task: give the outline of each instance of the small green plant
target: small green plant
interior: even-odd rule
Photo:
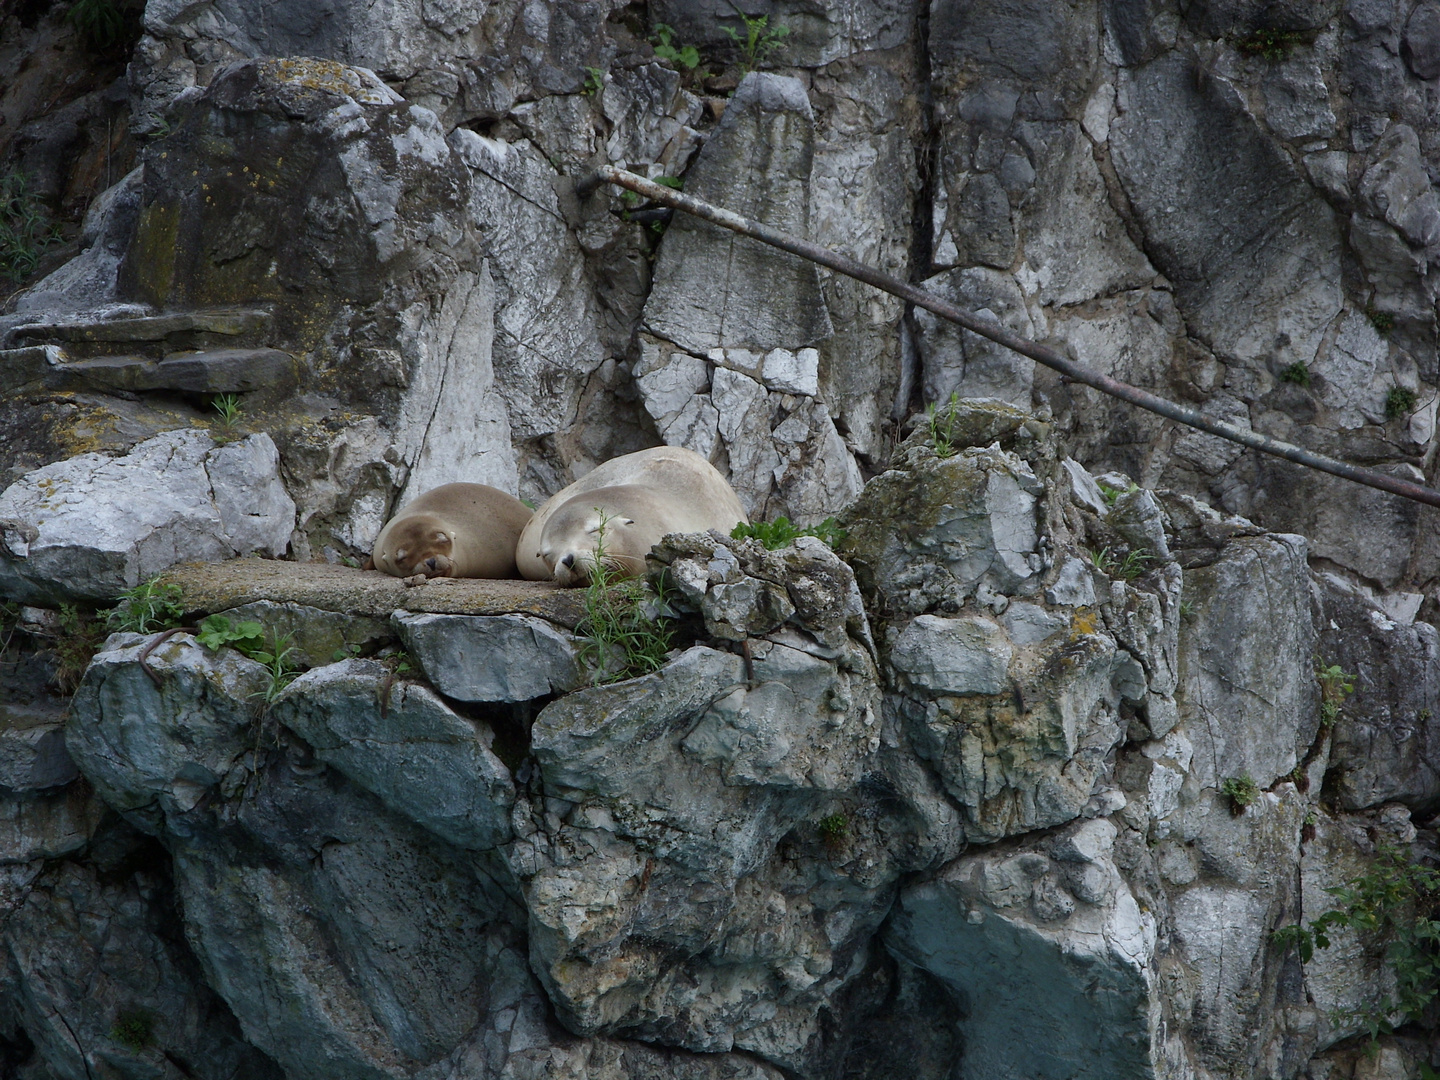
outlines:
[[[1415,391],[1407,388],[1397,386],[1390,389],[1386,399],[1385,414],[1386,418],[1391,420],[1399,418],[1413,412],[1417,402],[1417,396]]]
[[[680,46],[674,44],[675,30],[666,24],[658,23],[653,27],[651,39],[655,55],[659,58],[678,65],[688,71],[692,71],[697,68],[701,60],[698,49],[694,45]]]
[[[353,643],[346,643],[341,647],[336,649],[332,654],[332,661],[339,662],[359,657],[364,648],[361,645]]]
[[[596,96],[603,89],[605,72],[602,68],[585,66],[586,76],[582,93],[586,96]]]
[[[1125,488],[1119,488],[1097,481],[1097,486],[1104,501],[1108,507],[1113,507],[1120,496],[1139,490],[1138,484],[1132,482]]]
[[[1385,996],[1349,1014],[1349,1018],[1365,1023],[1373,1041],[1380,1033],[1391,1031],[1390,1017],[1397,1013],[1419,1022],[1440,989],[1440,870],[1412,861],[1404,851],[1393,846],[1381,846],[1370,869],[1342,885],[1327,890],[1338,904],[1305,926],[1297,923],[1274,932],[1273,941],[1283,946],[1295,944],[1303,964],[1311,961],[1316,948],[1330,948],[1332,928],[1348,928],[1385,944],[1385,957],[1396,978],[1395,996]]]
[[[1382,336],[1386,336],[1395,328],[1395,318],[1392,313],[1379,311],[1372,306],[1367,306],[1365,313],[1373,328]]]
[[[1272,61],[1284,59],[1303,39],[1303,35],[1295,32],[1263,27],[1234,40],[1236,47],[1241,53],[1251,56],[1259,56]]]
[[[229,617],[222,614],[212,614],[200,622],[196,641],[211,652],[217,652],[225,646],[233,647],[248,656],[251,652],[264,648],[265,627],[259,621],[248,621],[233,623]]]
[[[65,18],[70,23],[86,46],[99,52],[110,49],[122,40],[126,31],[126,15],[119,6],[111,0],[72,0]]]
[[[653,182],[659,185],[671,188],[675,190],[683,190],[684,186],[684,182],[683,178],[671,176],[658,176],[653,178]]]
[[[216,396],[211,402],[212,409],[218,414],[220,429],[227,435],[233,434],[243,411],[238,399],[235,394],[228,393]]]
[[[1118,576],[1127,581],[1135,580],[1145,572],[1148,564],[1154,560],[1154,556],[1149,552],[1138,548],[1127,553],[1118,568]]]
[[[735,539],[755,538],[768,549],[775,550],[789,545],[796,539],[803,536],[817,537],[833,548],[843,540],[847,533],[837,525],[835,517],[828,518],[817,525],[805,527],[794,526],[787,517],[781,516],[770,522],[755,522],[747,524],[737,524],[732,530],[730,536]]]
[[[147,634],[177,626],[182,622],[185,613],[182,588],[176,584],[160,585],[158,576],[120,594],[118,605],[104,614],[106,626],[112,632],[124,631]]]
[[[1220,789],[1221,794],[1230,800],[1232,815],[1239,816],[1259,798],[1260,790],[1255,781],[1247,773],[1236,777],[1225,778]]]
[[[790,33],[790,28],[782,24],[769,26],[769,15],[751,16],[747,15],[732,3],[744,27],[744,34],[732,27],[724,26],[720,27],[735,43],[740,53],[742,73],[747,74],[753,71],[773,53],[785,47],[783,39]]]
[[[1108,546],[1098,549],[1087,549],[1087,554],[1094,568],[1108,575],[1112,574],[1120,562],[1117,557]]]
[[[828,854],[835,858],[844,854],[850,834],[849,819],[842,813],[835,813],[822,818],[817,825],[817,831]]]
[[[61,604],[59,610],[60,632],[52,648],[56,663],[55,684],[64,695],[73,694],[78,687],[85,671],[106,636],[103,624],[91,614],[82,612],[75,605]]]
[[[953,457],[957,450],[954,443],[955,435],[955,426],[958,420],[958,393],[953,391],[943,408],[932,402],[926,406],[926,419],[930,444],[937,456],[943,458]]]
[[[140,1052],[152,1045],[154,1040],[154,1019],[148,1012],[141,1010],[125,1010],[118,1014],[110,1032],[110,1037],[116,1042],[135,1052]]]
[[[0,601],[0,660],[6,655],[17,631],[21,615],[20,604],[8,601]]]
[[[296,651],[290,633],[280,634],[271,629],[266,647],[246,654],[265,667],[269,678],[267,686],[261,693],[265,706],[269,707],[279,695],[300,673],[300,668],[293,658]]]
[[[1304,387],[1309,387],[1311,380],[1311,376],[1307,366],[1302,361],[1296,361],[1283,369],[1279,375],[1280,381],[1291,383]]]
[[[0,176],[0,276],[14,283],[22,281],[35,271],[44,250],[60,239],[59,228],[50,219],[39,196],[32,192],[28,175],[20,171],[11,171]]]
[[[668,624],[672,614],[663,591],[652,593],[643,580],[624,577],[623,572],[608,563],[604,544],[607,519],[602,511],[594,559],[584,598],[584,614],[576,629],[581,641],[576,655],[582,669],[589,673],[591,685],[600,685],[656,671],[663,665],[673,637],[673,628]]]
[[[1179,606],[1179,612],[1182,618],[1188,618],[1193,616],[1196,610],[1193,601],[1186,599],[1181,599]]]
[[[259,695],[267,707],[300,674],[300,668],[293,658],[296,652],[290,634],[269,630],[256,620],[234,623],[224,614],[209,615],[200,624],[195,640],[213,653],[226,646],[233,647],[249,658],[265,667],[269,678],[269,683]]]
[[[1329,665],[1317,664],[1316,676],[1321,692],[1321,722],[1324,728],[1331,728],[1339,718],[1341,706],[1344,699],[1355,691],[1354,675],[1347,673],[1338,665]]]

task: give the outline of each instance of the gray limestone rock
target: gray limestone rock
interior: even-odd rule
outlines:
[[[1013,652],[1005,631],[995,624],[983,619],[961,617],[944,619],[931,615],[920,615],[890,642],[889,663],[902,677],[904,685],[927,696],[995,695],[1007,691],[1010,685],[1008,665]]]
[[[1336,118],[1329,101],[1329,91],[1318,63],[1313,56],[1300,54],[1273,68],[1262,81],[1266,121],[1274,132],[1287,140],[1305,140],[1330,137],[1336,129]]]
[[[1402,44],[1402,50],[1406,63],[1417,78],[1430,80],[1440,76],[1440,5],[1430,0],[1426,0],[1415,7],[1406,22]]]
[[[953,393],[962,398],[994,398],[1027,410],[1030,404],[1034,363],[921,308],[915,312],[918,347],[923,366],[924,396],[927,401],[943,407]],[[1010,277],[985,268],[971,268],[941,275],[924,283],[927,290],[1018,335],[1031,338],[1037,333],[1020,289]]]
[[[1325,609],[1317,649],[1323,666],[1337,666],[1354,680],[1355,693],[1341,700],[1332,736],[1329,781],[1336,786],[1338,806],[1347,811],[1362,810],[1393,802],[1404,803],[1423,816],[1440,800],[1440,763],[1436,715],[1440,710],[1440,634],[1427,622],[1399,625],[1373,603],[1322,578],[1320,584]]]
[[[816,1012],[849,976],[844,962],[883,918],[894,868],[884,857],[868,871],[849,861],[834,890],[788,899],[780,881],[792,872],[778,844],[788,832],[811,836],[826,803],[855,787],[878,740],[874,692],[797,641],[780,635],[755,649],[755,683],[747,684],[743,660],[702,646],[685,652],[656,675],[572,694],[547,707],[537,719],[531,735],[548,796],[508,856],[522,881],[530,916],[532,958],[549,994],[569,1026],[583,1033],[632,1031],[698,1050],[750,1049],[778,1063],[797,1063],[816,1030]],[[863,651],[848,661],[864,668]],[[680,903],[703,893],[705,903]]]
[[[863,784],[881,743],[878,694],[859,594],[844,564],[813,538],[773,552],[747,541],[731,548],[711,538],[675,536],[657,552],[683,604],[699,607],[709,625],[724,629],[733,590],[747,582],[772,582],[787,599],[788,615],[750,628],[750,660],[703,645],[690,648],[653,675],[576,692],[551,703],[537,717],[530,736],[547,797],[532,800],[507,856],[522,883],[530,918],[532,959],[566,1025],[582,1033],[631,1033],[700,1051],[746,1048],[787,1068],[801,1068],[819,1031],[817,1013],[858,971],[863,944],[883,917],[900,863],[880,839],[882,826],[914,836],[915,822],[902,803],[875,802]],[[790,853],[826,844],[833,870],[820,871]],[[827,835],[816,823],[839,808],[843,824]],[[833,883],[821,891],[801,883],[819,871]]]
[[[573,690],[580,682],[573,637],[542,619],[522,615],[472,616],[396,612],[393,618],[407,650],[418,661],[428,680],[444,695],[465,702],[521,702]]]
[[[980,683],[971,673],[963,680],[947,672],[943,682],[965,685],[960,691],[931,676],[923,696],[897,696],[888,703],[917,754],[931,763],[948,794],[962,807],[967,838],[985,843],[1072,820],[1081,814],[1105,775],[1107,757],[1122,740],[1124,727],[1118,716],[1119,692],[1115,687],[1117,667],[1124,659],[1110,636],[1086,630],[1083,620],[1072,624],[1066,638],[1015,652],[1008,668],[998,665],[1010,648],[1001,629],[993,627],[988,653],[969,648],[985,658],[988,694],[979,692]],[[916,683],[905,665],[916,666],[903,649],[900,658],[892,661],[907,682]],[[959,657],[951,656],[948,663],[960,668]]]
[[[1301,537],[1280,535],[1231,540],[1215,563],[1186,571],[1184,593],[1193,613],[1185,618],[1179,648],[1179,685],[1175,693],[1182,721],[1196,750],[1189,772],[1201,786],[1218,788],[1225,779],[1248,774],[1263,789],[1291,770],[1306,753],[1319,727],[1319,702],[1311,669],[1316,641],[1310,610],[1306,544]],[[1239,627],[1266,626],[1264,635],[1247,634]]]
[[[1123,114],[1109,127],[1115,168],[1149,241],[1147,252],[1173,284],[1193,332],[1223,357],[1249,363],[1273,356],[1278,366],[1313,358],[1326,327],[1340,309],[1339,234],[1333,214],[1280,150],[1261,135],[1240,104],[1234,87],[1218,78],[1198,79],[1189,62],[1174,54],[1139,69],[1126,69],[1118,85]]]
[[[650,331],[699,356],[716,347],[797,348],[812,346],[833,332],[814,265],[682,214],[667,232],[656,267],[653,288],[643,319]],[[814,116],[802,82],[762,72],[749,75],[728,104],[720,124],[687,176],[687,190],[699,197],[804,238],[810,232]]]
[[[278,475],[278,455],[273,441],[263,433],[221,446],[202,432],[181,430],[154,437],[118,459],[91,453],[33,471],[0,494],[0,515],[33,525],[37,533],[24,557],[0,557],[0,592],[24,601],[107,600],[181,561],[225,559],[258,551],[277,557],[285,553],[295,521],[295,506]]]
[[[305,669],[323,666],[361,654],[368,655],[394,639],[395,635],[390,625],[384,620],[352,615],[297,603],[281,603],[264,600],[224,609],[223,614],[234,624],[246,621],[259,622],[265,629],[266,634],[285,641],[293,651],[290,658],[295,667]]]
[[[531,142],[505,143],[461,129],[450,135],[451,146],[473,173],[468,212],[481,237],[496,285],[492,391],[505,400],[510,435],[527,440],[561,430],[573,420],[585,378],[603,359],[596,299],[581,248],[562,213],[556,191],[557,170]]]
[[[137,167],[117,183],[98,195],[87,211],[81,229],[82,252],[22,294],[15,303],[14,311],[22,315],[33,313],[47,319],[57,314],[92,310],[115,301],[120,263],[133,235],[140,210],[143,181],[142,167]]]
[[[841,522],[849,532],[844,548],[864,591],[904,612],[954,611],[982,585],[1008,595],[1031,595],[1039,590],[1042,564],[1038,549],[1041,527],[1038,500],[1044,489],[1026,461],[1000,448],[967,448],[949,458],[938,458],[917,436],[911,436],[912,456],[908,469],[893,469],[872,481]]]
[[[1423,248],[1440,241],[1440,202],[1432,188],[1421,154],[1418,136],[1413,128],[1404,123],[1391,126],[1370,151],[1371,162],[1361,177],[1359,195],[1364,204],[1375,217],[1383,219],[1399,231],[1409,244]]]

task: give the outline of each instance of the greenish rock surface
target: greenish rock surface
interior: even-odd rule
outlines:
[[[525,615],[471,616],[396,612],[392,619],[409,654],[417,660],[427,679],[445,696],[467,702],[522,702],[572,690],[582,681],[575,657],[575,639],[551,623]]]
[[[270,716],[306,740],[318,759],[332,766],[398,813],[460,848],[490,850],[509,839],[514,788],[508,769],[488,750],[495,737],[487,725],[456,715],[427,687],[394,677],[388,667],[373,661],[349,660],[308,673],[295,680],[273,704]]]

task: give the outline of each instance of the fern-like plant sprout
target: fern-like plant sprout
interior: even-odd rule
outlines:
[[[1397,419],[1414,411],[1417,401],[1417,395],[1415,391],[1407,388],[1397,386],[1391,388],[1387,394],[1385,409],[1385,415],[1387,419]]]
[[[954,444],[959,399],[957,392],[952,392],[944,407],[940,408],[933,402],[926,406],[926,420],[930,445],[938,457],[943,458],[953,457],[957,450]]]
[[[1221,794],[1230,800],[1232,815],[1239,816],[1259,798],[1260,790],[1255,781],[1247,773],[1236,777],[1225,778],[1220,789]]]
[[[1316,678],[1321,690],[1321,723],[1326,728],[1332,727],[1339,718],[1341,706],[1345,698],[1355,691],[1354,675],[1347,673],[1338,665],[1325,665],[1316,663]]]
[[[93,50],[104,51],[118,44],[126,33],[126,17],[119,5],[110,0],[72,0],[65,18],[74,28],[84,44]]]
[[[1282,370],[1279,375],[1280,381],[1291,383],[1304,387],[1308,387],[1311,381],[1311,377],[1308,367],[1302,362],[1296,361]]]
[[[732,3],[743,25],[743,34],[734,27],[724,26],[719,28],[734,41],[740,54],[742,73],[747,74],[753,71],[773,53],[785,48],[784,39],[790,32],[789,27],[782,24],[769,26],[769,15],[751,16],[742,11]]]

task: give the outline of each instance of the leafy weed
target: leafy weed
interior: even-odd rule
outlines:
[[[842,541],[847,533],[836,524],[836,518],[831,517],[814,526],[800,527],[794,526],[787,517],[781,516],[770,522],[738,523],[730,533],[733,539],[754,538],[771,551],[790,545],[796,539],[803,536],[817,537],[833,548]]]
[[[34,272],[45,249],[60,240],[60,230],[49,218],[38,195],[31,191],[28,174],[18,171],[11,171],[0,176],[0,276],[18,284]]]
[[[606,518],[602,513],[593,566],[584,597],[584,614],[575,631],[581,639],[576,659],[589,676],[591,685],[600,685],[653,672],[663,666],[673,638],[673,628],[669,624],[673,616],[663,590],[653,592],[642,579],[629,578],[619,569],[608,563],[604,546]]]
[[[161,585],[158,576],[122,593],[117,606],[105,613],[105,624],[111,632],[127,631],[142,634],[146,634],[179,626],[185,613],[182,588],[175,584]]]

